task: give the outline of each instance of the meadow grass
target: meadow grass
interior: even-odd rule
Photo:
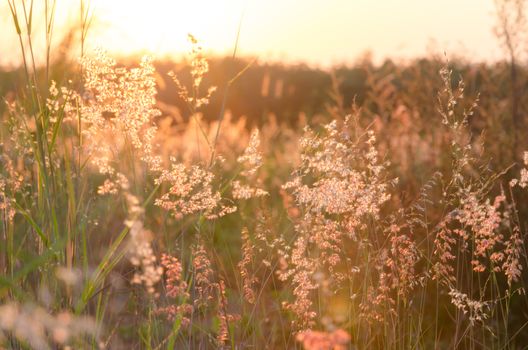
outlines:
[[[417,121],[411,102],[392,101],[383,81],[376,81],[364,106],[344,106],[338,90],[333,93],[336,103],[321,120],[292,126],[272,120],[254,129],[243,119],[231,119],[226,111],[228,88],[242,73],[234,72],[222,91],[222,106],[217,118],[207,122],[201,113],[217,91],[204,83],[210,68],[197,39],[189,35],[190,82],[186,85],[176,71],[168,75],[190,115],[187,121],[161,111],[157,101],[158,85],[153,60],[147,56],[131,67],[119,63],[102,51],[86,52],[84,44],[92,21],[90,5],[81,0],[79,24],[80,61],[61,81],[53,81],[52,47],[55,1],[44,1],[44,14],[34,14],[33,2],[7,0],[20,43],[24,83],[12,98],[5,98],[6,111],[1,120],[0,197],[0,346],[16,349],[116,349],[123,348],[158,349],[208,348],[255,349],[525,349],[528,301],[525,294],[526,188],[528,184],[528,153],[522,153],[521,162],[496,168],[482,138],[471,130],[475,114],[484,115],[479,95],[467,97],[463,78],[453,75],[452,65],[447,61],[432,79],[437,95],[426,97],[410,85],[408,95],[435,112],[434,121]],[[37,15],[43,15],[46,31],[44,53],[34,52],[33,23]],[[37,65],[35,55],[45,56],[43,68]],[[509,153],[500,147],[492,152],[494,156]]]

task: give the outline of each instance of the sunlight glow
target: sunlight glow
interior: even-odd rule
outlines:
[[[142,53],[154,54],[158,58],[166,56],[178,57],[188,50],[186,39],[188,33],[195,35],[207,50],[220,55],[230,54],[234,47],[238,27],[241,22],[239,49],[240,55],[258,56],[259,59],[292,62],[304,62],[325,66],[333,64],[353,61],[366,52],[371,52],[374,60],[408,58],[427,55],[432,52],[436,54],[448,53],[470,57],[474,60],[494,60],[502,58],[502,52],[493,33],[493,27],[496,22],[493,0],[446,0],[442,1],[424,0],[408,0],[404,1],[388,0],[330,0],[326,1],[314,0],[192,0],[87,0],[93,11],[95,20],[88,37],[88,48],[102,47],[114,55],[126,55]],[[0,28],[3,36],[0,40],[0,65],[14,60],[13,53],[18,53],[14,30],[5,5],[0,2]],[[56,0],[62,12],[57,14],[56,33],[64,33],[74,27],[79,15],[79,1]]]
[[[222,53],[231,48],[235,40],[236,32],[244,6],[243,0],[209,0],[181,1],[153,0],[148,2],[137,0],[94,0],[93,5],[97,20],[95,29],[98,34],[93,42],[118,52],[127,52],[131,50],[153,53],[159,56],[183,52],[187,46],[187,33],[191,33],[207,43],[207,48]]]

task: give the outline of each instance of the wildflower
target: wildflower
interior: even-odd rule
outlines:
[[[523,162],[525,167],[521,169],[520,173],[520,177],[517,181],[517,179],[511,180],[513,181],[515,180],[514,184],[518,184],[521,188],[525,188],[528,184],[528,151],[523,153]]]
[[[16,202],[15,195],[21,191],[23,186],[24,176],[15,169],[12,159],[5,155],[0,155],[0,166],[5,170],[5,174],[0,171],[0,213],[2,213],[6,222],[12,222],[16,213]]]
[[[341,260],[341,248],[346,239],[357,241],[357,231],[364,228],[367,216],[377,220],[381,205],[389,199],[388,184],[383,178],[384,166],[378,159],[374,134],[369,132],[366,139],[355,140],[350,137],[351,117],[348,116],[342,128],[338,128],[336,120],[326,125],[322,135],[317,135],[307,127],[301,142],[301,165],[290,182],[286,183],[283,188],[291,192],[299,209],[303,213],[295,227],[298,237],[294,242],[289,263],[289,269],[279,276],[284,280],[290,279],[294,287],[293,292],[295,299],[292,304],[286,303],[286,307],[295,312],[301,325],[311,326],[316,313],[311,310],[311,294],[321,283],[313,280],[313,276],[316,271],[328,269],[338,285],[343,276],[335,272],[335,268]]]
[[[305,350],[344,350],[348,348],[351,340],[350,336],[344,329],[338,329],[332,332],[325,332],[309,330],[304,331],[297,333],[296,338],[297,341],[300,342]]]
[[[504,253],[506,257],[502,266],[503,271],[507,278],[508,284],[510,287],[514,281],[515,282],[519,280],[521,276],[522,269],[521,258],[523,241],[522,241],[520,233],[520,229],[516,226],[510,238],[506,243],[506,246],[504,250]]]
[[[255,174],[257,170],[261,167],[262,163],[262,156],[258,149],[260,145],[259,131],[256,129],[251,133],[249,144],[245,150],[242,156],[238,157],[237,162],[244,165],[245,169],[242,173],[243,176],[250,176]]]
[[[248,303],[253,304],[255,303],[256,296],[254,291],[253,286],[257,281],[256,277],[251,275],[252,271],[250,269],[254,255],[254,247],[249,236],[248,228],[243,228],[242,233],[242,259],[238,265],[243,282],[243,293],[245,298]]]
[[[503,235],[498,232],[498,228],[503,220],[503,215],[499,209],[501,205],[505,200],[504,194],[497,196],[492,205],[488,199],[483,202],[479,199],[475,193],[463,193],[461,200],[461,208],[445,218],[439,225],[434,244],[434,254],[439,261],[433,266],[435,278],[441,280],[444,278],[451,282],[455,282],[454,268],[449,264],[456,259],[452,251],[458,237],[461,242],[461,246],[463,250],[467,249],[469,242],[473,241],[476,247],[472,252],[472,258],[471,263],[475,272],[483,272],[487,269],[484,264],[487,260],[495,264],[500,263],[503,258],[502,254],[493,253],[495,249],[501,246],[503,242]],[[458,222],[463,227],[459,228],[449,228]]]
[[[408,297],[410,290],[417,284],[415,271],[415,267],[419,259],[419,254],[415,242],[407,235],[401,232],[401,227],[392,224],[390,228],[391,233],[390,238],[391,245],[390,254],[390,260],[385,263],[391,269],[392,277],[391,287],[396,290],[397,294],[402,298]]]
[[[139,205],[139,200],[133,195],[126,193],[129,216],[124,224],[130,228],[129,238],[129,261],[140,270],[135,272],[131,282],[133,284],[143,284],[146,288],[148,293],[155,295],[155,286],[161,279],[163,272],[163,268],[157,265],[157,259],[152,248],[151,243],[153,239],[153,233],[145,229],[141,220],[141,216],[144,210]]]
[[[237,207],[224,206],[221,201],[221,196],[219,192],[213,190],[212,183],[214,176],[211,172],[196,165],[188,169],[185,165],[177,163],[173,163],[170,170],[164,170],[156,180],[157,184],[168,182],[170,187],[167,193],[156,199],[155,204],[172,213],[175,218],[180,219],[186,215],[190,215],[201,211],[207,219],[214,219],[226,215],[235,211]]]
[[[153,171],[159,170],[160,159],[153,154],[152,142],[157,128],[152,120],[160,115],[160,111],[155,108],[156,100],[156,87],[152,59],[146,56],[142,59],[139,68],[127,69],[118,67],[115,61],[99,50],[95,58],[83,57],[82,62],[85,74],[84,79],[84,96],[79,98],[81,120],[84,125],[82,129],[86,141],[84,148],[88,153],[93,164],[97,166],[102,174],[107,174],[111,176],[115,173],[113,155],[117,154],[129,143],[140,155],[142,160],[146,162]],[[110,184],[106,183],[104,190],[110,190]]]
[[[176,317],[181,317],[181,321],[184,326],[190,323],[188,315],[192,313],[193,307],[187,301],[190,297],[187,282],[182,277],[182,266],[178,259],[172,256],[165,254],[163,254],[161,258],[161,264],[165,271],[166,277],[165,279],[166,295],[176,301],[180,301],[178,305],[170,305],[166,307],[157,309],[157,313],[166,314],[168,321],[174,321]]]
[[[215,291],[218,288],[214,282],[214,274],[211,263],[208,257],[203,243],[198,243],[193,249],[193,258],[192,262],[194,271],[193,279],[194,281],[194,285],[197,295],[194,301],[194,306],[198,308],[209,305],[212,300],[213,300]]]
[[[237,180],[236,180],[232,183],[233,188],[232,192],[235,199],[249,199],[259,197],[267,196],[268,192],[259,188],[252,188],[251,186],[247,185],[241,184],[241,182]]]
[[[237,162],[242,165],[244,169],[240,174],[244,179],[245,182],[256,182],[254,176],[262,164],[262,156],[258,150],[260,144],[259,133],[258,129],[255,129],[250,136],[250,141],[242,156],[238,157]],[[236,199],[247,199],[265,196],[269,193],[259,188],[248,184],[244,184],[239,180],[235,180],[233,183],[233,197]]]
[[[189,53],[191,60],[192,93],[189,93],[188,89],[181,83],[174,72],[170,71],[168,76],[176,83],[179,96],[190,106],[193,111],[209,103],[209,99],[216,90],[216,87],[210,87],[205,95],[200,95],[200,89],[203,78],[209,69],[209,65],[203,54],[203,48],[198,44],[198,40],[191,34],[188,34],[188,39],[191,45],[190,51]]]
[[[38,349],[49,349],[67,345],[72,340],[86,335],[97,336],[97,330],[94,320],[88,317],[71,315],[73,314],[65,311],[55,314],[49,314],[44,308],[28,305],[22,305],[13,302],[8,304],[0,305],[0,332],[8,332],[21,341],[26,342],[33,348]]]
[[[457,237],[454,233],[460,233],[460,230],[451,230],[448,225],[450,221],[448,217],[443,219],[438,226],[434,242],[434,254],[438,260],[433,266],[433,278],[439,280],[446,279],[451,282],[455,281],[454,269],[451,263],[455,259],[455,255],[453,253],[453,248],[456,242]],[[465,234],[460,236],[465,237]]]
[[[452,288],[450,288],[449,294],[451,297],[452,304],[454,305],[465,314],[469,314],[469,320],[472,325],[477,322],[481,322],[488,318],[487,310],[489,309],[489,304],[485,302],[470,299],[466,294]]]
[[[501,214],[498,210],[501,204],[505,199],[504,195],[497,196],[492,206],[487,200],[484,204],[479,204],[474,195],[469,195],[464,200],[463,209],[459,218],[460,223],[467,227],[471,227],[472,235],[476,245],[471,263],[475,271],[482,272],[486,269],[480,260],[489,256],[489,252],[491,251],[502,242],[503,236],[496,231],[502,220]]]
[[[227,303],[226,299],[225,290],[225,284],[223,280],[221,280],[218,285],[219,293],[219,311],[218,315],[220,322],[219,330],[216,338],[218,345],[224,345],[228,339],[229,335],[229,327],[228,323],[230,320],[226,310]]]

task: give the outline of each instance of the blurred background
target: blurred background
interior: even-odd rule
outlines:
[[[392,157],[402,156],[397,166],[419,166],[420,176],[428,176],[424,163],[439,158],[427,153],[440,122],[436,108],[436,95],[441,84],[438,71],[449,59],[455,81],[465,80],[468,100],[480,95],[479,107],[469,121],[475,142],[487,147],[492,156],[492,163],[501,168],[519,160],[527,144],[522,132],[527,114],[526,29],[524,14],[525,0],[509,0],[422,1],[418,0],[343,1],[243,0],[153,1],[117,0],[57,1],[51,53],[51,76],[60,85],[80,69],[78,58],[99,48],[106,50],[124,66],[134,65],[142,54],[154,55],[157,74],[159,107],[164,114],[173,116],[175,124],[189,120],[189,111],[167,73],[173,70],[185,85],[191,80],[187,54],[189,49],[188,32],[196,36],[208,56],[211,71],[205,76],[204,87],[215,86],[219,89],[202,111],[204,120],[216,120],[225,95],[227,112],[232,120],[243,119],[247,128],[273,122],[293,128],[327,119],[330,112],[348,113],[354,104],[362,108],[365,124],[374,123]],[[0,8],[0,95],[10,99],[23,81],[22,76],[20,47],[7,4],[3,2]],[[43,16],[37,16],[33,26],[35,61],[44,63],[46,56]],[[80,17],[84,10],[90,17],[88,35],[81,41]],[[33,4],[35,13],[44,12],[43,4],[38,1]],[[226,85],[236,76],[226,95]],[[423,144],[416,149],[416,141]]]

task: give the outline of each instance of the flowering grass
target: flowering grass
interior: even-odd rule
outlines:
[[[369,108],[330,108],[324,122],[295,127],[269,122],[256,129],[223,115],[215,122],[205,122],[201,112],[217,91],[204,83],[210,69],[197,40],[190,35],[190,86],[181,81],[177,71],[169,76],[191,115],[186,122],[160,110],[157,97],[156,69],[148,56],[133,67],[121,65],[102,51],[83,53],[75,74],[57,83],[34,64],[31,31],[31,6],[25,2],[8,1],[21,42],[25,80],[14,98],[6,99],[6,113],[2,115],[0,171],[0,347],[19,349],[121,349],[291,348],[318,349],[518,349],[525,347],[527,318],[525,224],[528,153],[524,153],[522,163],[494,170],[469,123],[480,107],[480,96],[466,97],[463,80],[455,77],[448,61],[437,74],[437,96],[426,102],[436,105],[436,130],[422,137],[410,130],[383,129]],[[417,179],[407,161],[416,146],[424,157],[441,155],[415,192],[408,193],[410,179]],[[390,112],[404,122],[413,113],[402,104]],[[82,39],[89,25],[89,12],[81,12]],[[46,11],[45,22],[52,28],[53,16]],[[46,9],[54,9],[55,2],[46,0]]]

